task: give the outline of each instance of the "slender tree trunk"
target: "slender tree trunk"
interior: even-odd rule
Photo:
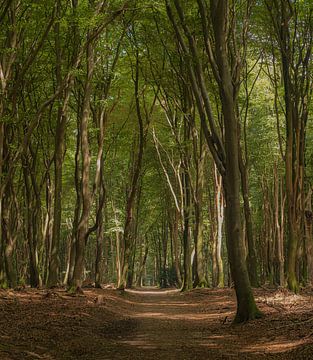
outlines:
[[[184,270],[182,287],[181,290],[184,291],[189,290],[193,288],[192,272],[191,255],[191,245],[190,212],[190,208],[191,204],[190,193],[189,176],[185,171],[183,175],[184,202],[184,217],[183,222],[184,226],[183,231],[183,250],[184,254],[183,269]]]
[[[178,226],[179,228],[179,222],[180,214],[176,208],[174,208],[173,213],[173,217],[171,223],[171,232],[173,248],[173,252],[175,271],[177,279],[177,285],[179,288],[182,284],[181,269],[180,257],[179,244],[179,231]]]
[[[17,202],[16,196],[13,192],[12,182],[7,184],[6,193],[6,197],[4,198],[3,205],[2,228],[4,244],[5,244],[4,252],[5,266],[6,277],[8,282],[8,287],[15,288],[17,285],[17,277],[16,268],[14,264],[14,253],[16,245],[17,234],[19,233],[19,226]]]
[[[218,173],[217,169],[215,164],[214,168],[215,182],[215,198],[216,206],[217,224],[217,228],[216,257],[217,271],[218,275],[217,280],[217,287],[224,287],[224,272],[222,254],[222,244],[223,234],[224,212],[224,199],[222,185],[222,177]]]
[[[115,229],[116,245],[116,261],[115,261],[117,277],[117,284],[120,284],[122,280],[121,276],[122,270],[122,258],[121,260],[122,254],[122,250],[121,246],[122,246],[120,230],[118,229],[119,225],[117,217],[117,212],[112,199],[112,208],[114,216],[114,222],[116,230]]]
[[[86,239],[88,231],[88,222],[91,204],[91,196],[89,187],[90,167],[90,153],[88,135],[88,128],[90,109],[90,99],[92,87],[92,81],[94,66],[94,43],[88,40],[87,51],[87,76],[85,85],[85,89],[80,127],[82,161],[82,212],[77,229],[76,252],[76,256],[73,277],[73,286],[77,289],[81,288],[82,284],[82,278],[85,264],[84,260]]]
[[[140,287],[141,286],[143,285],[143,275],[146,264],[147,259],[149,250],[148,239],[146,238],[145,237],[144,244],[141,245],[145,248],[142,250],[144,250],[141,255],[141,259],[136,282],[136,286]]]
[[[168,239],[167,222],[165,218],[163,218],[162,230],[161,235],[161,253],[162,251],[161,258],[161,270],[160,287],[165,289],[168,285],[168,281],[167,262],[167,255]]]
[[[305,204],[305,245],[306,251],[307,273],[307,283],[310,287],[311,286],[313,285],[313,238],[312,233],[313,229],[312,224],[313,224],[312,201],[312,188],[310,188],[307,194]]]
[[[244,207],[245,220],[246,230],[246,234],[248,246],[247,257],[247,261],[249,276],[250,281],[252,286],[258,287],[259,283],[258,279],[257,268],[258,260],[257,262],[256,246],[254,237],[253,232],[253,228],[249,196],[248,173],[247,164],[245,164],[242,155],[242,151],[240,150],[239,158],[241,177],[241,187],[243,199]]]
[[[140,176],[143,156],[145,139],[143,119],[142,118],[140,105],[139,84],[139,57],[137,49],[136,58],[136,65],[134,82],[135,90],[136,111],[137,115],[139,130],[139,141],[138,152],[137,156],[135,160],[134,171],[132,176],[131,187],[127,198],[126,207],[126,218],[124,227],[123,242],[123,250],[122,267],[121,276],[118,283],[118,289],[125,289],[127,282],[127,276],[129,268],[130,257],[132,253],[132,245],[131,232],[133,221],[133,214],[136,196],[138,191],[138,183]]]
[[[99,220],[96,237],[96,249],[95,270],[95,287],[97,288],[101,288],[101,285],[103,281],[104,263],[103,258],[104,236],[103,231],[104,233],[103,220],[103,213],[102,209],[99,213]],[[100,190],[100,197],[99,202],[103,201],[105,200],[101,197],[104,197],[104,190],[102,186],[101,185],[102,190]]]
[[[38,241],[40,232],[39,227],[40,227],[39,222],[41,206],[39,194],[35,195],[34,192],[35,192],[34,187],[36,187],[36,183],[35,179],[31,175],[31,171],[35,172],[30,163],[27,160],[27,156],[24,156],[23,161],[23,170],[25,189],[26,214],[27,220],[27,240],[29,252],[29,267],[30,285],[33,287],[37,287],[41,284],[39,271],[38,266]]]
[[[202,136],[200,135],[200,150],[199,158],[196,154],[197,160],[196,159],[197,164],[196,185],[194,207],[195,205],[195,228],[194,233],[195,243],[197,274],[197,278],[195,283],[194,281],[194,286],[203,287],[208,287],[207,281],[205,275],[204,262],[203,249],[204,245],[203,230],[203,199],[204,177],[204,163],[206,154]],[[194,151],[196,152],[198,149],[194,145]]]
[[[99,110],[99,115],[97,119],[97,127],[99,127],[98,142],[98,146],[97,167],[94,184],[94,188],[93,193],[98,193],[98,203],[96,211],[96,221],[95,225],[92,230],[96,228],[97,232],[96,239],[96,251],[95,274],[95,281],[96,287],[100,287],[103,280],[104,262],[103,255],[104,239],[103,228],[103,224],[104,208],[106,204],[106,197],[104,179],[104,163],[103,150],[104,144],[105,124],[106,114],[104,110]]]
[[[212,260],[212,286],[217,288],[219,274],[217,262],[217,248],[218,234],[217,225],[218,219],[216,201],[217,192],[216,185],[216,180],[215,176],[216,168],[215,164],[213,162],[212,171],[212,176],[214,179],[213,191],[212,193],[210,183],[208,187],[209,203],[208,211],[209,217],[210,229],[210,240],[212,248],[211,258]],[[221,181],[221,176],[220,179]]]
[[[104,211],[103,211],[105,204],[105,187],[103,177],[103,158],[101,153],[100,177],[99,192],[99,196],[97,209],[96,220],[97,233],[96,234],[96,249],[95,272],[95,286],[100,288],[103,281],[104,273],[104,220],[103,222]],[[103,147],[103,137],[101,141]]]
[[[280,286],[285,286],[284,265],[284,225],[283,227],[284,219],[284,211],[285,213],[284,204],[284,199],[282,183],[280,187],[280,183],[277,166],[275,163],[274,172],[274,191],[275,213],[276,240],[277,238],[276,247],[277,247],[276,252],[278,268],[277,274],[278,282]]]
[[[64,283],[71,286],[73,285],[73,277],[75,264],[76,254],[77,229],[81,212],[82,202],[81,200],[82,196],[81,186],[82,186],[81,182],[80,165],[80,158],[81,136],[81,132],[79,124],[80,112],[77,115],[77,130],[78,130],[76,142],[75,161],[75,177],[74,175],[75,185],[76,199],[75,203],[74,216],[72,227],[72,232],[70,240],[69,252],[68,257],[68,265],[66,274],[64,279]]]

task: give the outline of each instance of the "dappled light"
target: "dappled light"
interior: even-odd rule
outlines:
[[[183,294],[176,290],[169,289],[165,291],[159,289],[143,288],[121,293],[115,290],[85,289],[84,295],[68,296],[64,290],[58,289],[52,291],[29,289],[21,291],[0,292],[0,327],[5,330],[0,331],[0,353],[3,359],[9,358],[15,359],[16,354],[24,354],[25,358],[32,353],[43,359],[73,359],[83,350],[86,358],[93,359],[181,359],[182,353],[185,359],[222,359],[228,357],[242,359],[255,359],[264,354],[279,359],[307,359],[313,345],[313,312],[312,293],[308,291],[296,296],[289,292],[270,289],[255,290],[255,295],[259,306],[266,316],[254,322],[237,325],[232,324],[236,308],[234,293],[231,289],[204,289],[194,290]],[[67,357],[63,357],[65,347]]]

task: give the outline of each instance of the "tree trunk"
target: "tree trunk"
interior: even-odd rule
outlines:
[[[103,281],[104,261],[103,257],[104,237],[103,230],[104,232],[103,223],[103,211],[101,210],[99,215],[99,220],[96,237],[96,249],[95,270],[95,287],[97,288],[101,288],[101,285]],[[101,185],[102,190],[100,192],[100,197],[99,202],[103,201],[105,200],[101,197],[104,197],[104,190]]]
[[[68,265],[66,273],[64,280],[64,283],[70,286],[74,285],[73,284],[73,277],[75,264],[76,254],[76,249],[77,233],[78,225],[81,213],[82,201],[81,181],[80,166],[79,167],[80,161],[81,135],[80,124],[79,126],[80,116],[80,113],[77,114],[77,137],[76,141],[75,162],[75,172],[74,176],[76,197],[74,213],[74,217],[72,227],[72,232],[70,240],[68,259]]]
[[[184,217],[183,222],[184,226],[183,231],[183,250],[184,254],[183,267],[184,272],[183,277],[183,281],[181,291],[185,291],[189,290],[193,288],[192,270],[191,257],[191,240],[190,217],[190,208],[191,204],[190,199],[190,192],[189,177],[185,170],[183,177],[184,201]]]
[[[127,276],[129,268],[130,257],[132,253],[132,245],[131,232],[133,220],[133,214],[135,202],[136,197],[138,189],[138,183],[141,171],[145,139],[143,119],[142,118],[140,106],[139,83],[139,59],[138,50],[136,50],[136,65],[134,82],[135,92],[136,110],[139,129],[139,143],[137,156],[135,160],[134,171],[132,177],[131,185],[126,204],[126,218],[124,227],[123,242],[123,250],[122,265],[121,276],[118,283],[118,288],[124,290],[127,284]]]
[[[204,164],[206,152],[204,146],[201,131],[200,136],[199,155],[195,153],[196,163],[196,184],[194,204],[195,210],[195,217],[194,236],[195,240],[196,262],[197,270],[196,268],[197,278],[194,283],[194,287],[208,287],[207,281],[205,275],[204,263],[203,250],[204,245],[203,232],[203,199],[204,177]],[[194,152],[198,152],[197,145],[195,142],[195,136],[193,136],[194,143]]]
[[[222,244],[223,234],[224,212],[224,198],[222,186],[222,177],[218,174],[216,166],[214,166],[215,184],[216,213],[217,217],[217,231],[216,238],[217,236],[216,247],[216,260],[217,272],[218,276],[216,285],[219,287],[224,287],[224,274],[222,254]]]
[[[227,58],[226,27],[229,9],[226,2],[216,0],[211,2],[211,11],[215,43],[215,50],[220,79],[219,86],[223,114],[225,138],[225,151],[226,155],[225,172],[223,175],[223,184],[226,202],[226,233],[228,253],[232,277],[234,281],[237,299],[237,310],[235,322],[242,322],[253,319],[261,315],[256,305],[251,288],[245,257],[245,252],[242,229],[240,198],[240,190],[239,147],[239,130],[238,121],[236,115],[236,90],[233,84],[232,76]]]
[[[296,270],[297,264],[297,256],[303,239],[304,219],[304,180],[306,128],[309,110],[308,105],[312,87],[311,64],[310,60],[312,56],[312,35],[311,16],[303,17],[300,21],[298,8],[296,4],[287,0],[272,3],[266,2],[271,17],[278,42],[282,67],[282,75],[284,90],[286,133],[285,172],[287,217],[287,251],[287,280],[289,289],[297,293],[299,288]],[[295,39],[302,39],[302,41],[295,41]]]
[[[17,234],[19,233],[19,224],[18,215],[17,200],[15,195],[13,192],[12,184],[13,183],[9,182],[6,188],[6,196],[3,202],[2,227],[3,239],[5,245],[4,249],[5,269],[7,281],[10,288],[15,288],[17,285],[17,278],[16,269],[14,263],[14,254],[16,243]]]
[[[85,84],[85,89],[82,112],[80,127],[82,161],[82,213],[77,228],[76,255],[73,276],[73,282],[74,290],[82,288],[82,278],[85,264],[84,260],[86,239],[88,231],[88,222],[91,204],[91,196],[89,187],[90,167],[90,153],[88,135],[88,128],[90,109],[90,100],[92,85],[92,81],[94,66],[94,43],[88,40],[87,51],[87,76]],[[91,37],[91,34],[87,35]]]
[[[307,194],[305,204],[305,245],[306,251],[307,273],[307,285],[312,286],[313,284],[313,242],[312,233],[313,229],[312,224],[313,224],[312,201],[312,188],[310,188]]]
[[[239,157],[241,177],[241,187],[243,199],[244,207],[245,220],[246,230],[246,234],[248,246],[247,257],[247,262],[250,282],[253,287],[258,287],[259,285],[258,277],[257,272],[257,263],[258,265],[256,250],[256,246],[254,237],[253,232],[253,228],[249,196],[248,173],[247,165],[243,161],[241,148],[239,151],[240,152]]]
[[[141,287],[143,284],[143,273],[145,268],[149,250],[148,240],[146,237],[143,245],[144,247],[143,255],[142,253],[140,265],[139,267],[138,274],[136,282],[136,286]]]
[[[274,191],[275,213],[275,217],[276,239],[276,251],[277,267],[278,267],[277,271],[277,275],[276,277],[280,286],[285,286],[284,265],[284,222],[284,211],[285,213],[284,205],[284,201],[285,203],[283,192],[283,188],[282,183],[280,187],[280,181],[278,173],[277,165],[275,163],[274,170]]]
[[[173,246],[173,251],[174,261],[175,271],[177,279],[177,285],[179,288],[182,284],[181,269],[180,255],[179,246],[179,228],[178,230],[180,214],[176,208],[174,208],[173,213],[174,213],[173,218],[171,222],[171,235]]]

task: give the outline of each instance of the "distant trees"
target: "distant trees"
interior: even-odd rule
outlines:
[[[313,16],[313,7],[299,1],[293,3],[287,0],[281,1],[265,2],[272,21],[273,42],[278,46],[279,52],[273,52],[273,56],[278,56],[282,68],[281,77],[284,88],[284,110],[286,125],[285,175],[287,214],[288,247],[287,260],[287,279],[289,289],[298,292],[299,286],[296,273],[297,263],[300,259],[298,255],[300,247],[304,251],[303,237],[304,232],[305,210],[305,164],[306,142],[306,132],[313,84],[312,79],[312,68]]]

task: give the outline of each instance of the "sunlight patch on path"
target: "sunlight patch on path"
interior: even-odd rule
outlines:
[[[132,294],[143,295],[152,295],[157,296],[173,294],[179,293],[181,291],[178,289],[170,289],[166,290],[157,288],[146,287],[148,288],[134,289],[126,289],[125,291]]]
[[[302,345],[304,345],[305,341],[301,339],[302,340],[289,340],[284,338],[278,339],[280,338],[273,340],[269,341],[265,341],[258,344],[253,344],[246,346],[243,350],[242,348],[241,352],[246,353],[281,353],[289,351],[298,347]]]

